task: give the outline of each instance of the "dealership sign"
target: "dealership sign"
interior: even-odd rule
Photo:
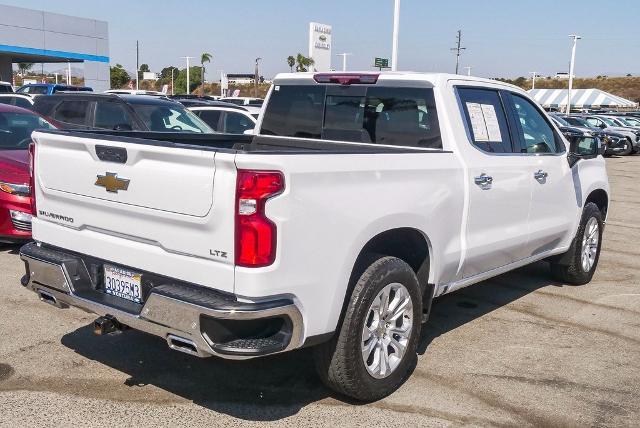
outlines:
[[[330,71],[331,67],[332,32],[332,27],[329,25],[312,22],[309,25],[309,56],[314,60],[314,64],[312,67],[312,71],[318,71],[323,72]]]

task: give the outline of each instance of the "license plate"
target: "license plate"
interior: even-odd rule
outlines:
[[[108,294],[138,303],[142,303],[141,274],[117,267],[109,265],[104,265],[104,291]]]

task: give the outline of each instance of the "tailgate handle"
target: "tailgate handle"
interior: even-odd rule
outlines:
[[[127,152],[125,148],[99,145],[95,146],[96,153],[99,159],[103,161],[110,162],[119,163],[123,164],[127,162]]]

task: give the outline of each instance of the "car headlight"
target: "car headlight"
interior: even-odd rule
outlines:
[[[10,194],[21,196],[30,196],[30,186],[23,184],[18,184],[3,182],[0,181],[0,191]]]

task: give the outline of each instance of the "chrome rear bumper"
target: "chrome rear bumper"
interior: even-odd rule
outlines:
[[[22,280],[22,285],[37,293],[41,300],[61,308],[73,306],[94,314],[114,318],[120,324],[164,338],[171,348],[201,357],[214,355],[230,359],[244,359],[286,351],[300,347],[303,342],[303,317],[292,299],[280,298],[258,303],[242,303],[216,290],[189,284],[169,283],[156,286],[151,289],[143,305],[137,305],[127,301],[127,307],[117,307],[113,302],[122,300],[102,293],[92,277],[83,257],[64,250],[49,248],[33,242],[21,247],[20,255],[25,264],[26,274]],[[271,330],[268,337],[257,337],[249,332],[247,337],[228,337],[223,341],[216,341],[212,330],[217,322],[226,323],[223,329],[226,334],[229,323],[247,323],[260,327],[262,319],[265,323],[277,320],[278,331]],[[238,330],[247,331],[246,327]]]

